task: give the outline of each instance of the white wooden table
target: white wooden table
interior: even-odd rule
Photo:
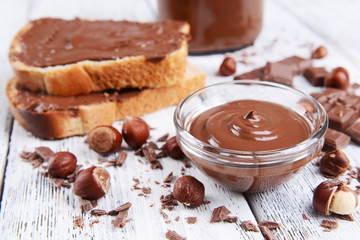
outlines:
[[[313,163],[308,164],[298,175],[286,183],[272,190],[254,194],[244,194],[231,192],[215,184],[194,167],[186,169],[185,173],[194,176],[204,183],[206,190],[206,197],[211,203],[195,209],[178,206],[172,211],[166,211],[172,223],[166,224],[160,212],[160,196],[169,192],[172,188],[163,188],[153,182],[163,180],[172,170],[177,178],[181,175],[182,163],[169,158],[161,159],[164,170],[151,170],[148,164],[141,164],[131,150],[123,167],[108,167],[111,177],[112,186],[108,194],[98,202],[98,208],[110,210],[126,202],[133,202],[128,215],[132,220],[122,229],[116,229],[111,225],[112,216],[99,217],[100,222],[92,226],[88,225],[94,218],[89,213],[81,215],[78,198],[73,194],[72,189],[56,189],[49,180],[40,174],[40,169],[33,170],[31,165],[22,161],[18,155],[23,151],[31,151],[38,146],[47,146],[56,151],[71,151],[78,157],[79,162],[87,166],[98,164],[98,155],[84,143],[85,137],[75,137],[54,141],[47,141],[36,138],[27,133],[12,117],[9,111],[5,91],[6,82],[13,74],[7,58],[8,49],[12,36],[29,20],[46,16],[67,18],[80,17],[85,18],[148,21],[156,20],[156,0],[105,0],[101,1],[77,0],[52,1],[46,0],[0,0],[0,104],[3,108],[0,118],[0,193],[1,201],[0,224],[0,239],[164,239],[168,228],[189,239],[264,239],[261,233],[246,232],[240,227],[241,221],[250,220],[255,223],[264,220],[276,221],[281,224],[280,229],[273,231],[278,239],[360,239],[360,207],[354,214],[356,221],[352,222],[318,214],[312,209],[312,191],[324,178]],[[255,45],[239,52],[238,56],[244,52],[257,54],[248,58],[248,65],[238,65],[238,73],[264,65],[266,61],[278,60],[293,55],[308,57],[312,46],[325,45],[329,51],[329,55],[324,59],[315,61],[316,66],[324,66],[330,69],[337,66],[343,66],[349,70],[352,82],[360,82],[360,0],[317,0],[265,0],[265,12],[264,27]],[[152,139],[156,139],[166,133],[176,134],[172,121],[174,106],[142,117],[155,129],[151,131]],[[223,57],[222,53],[208,56],[189,56],[189,61],[201,68],[207,73],[207,84],[223,81],[231,81],[232,77],[221,77],[216,74]],[[239,220],[237,224],[223,223],[209,223],[212,210],[224,204]],[[344,149],[354,166],[360,166],[360,146],[352,144]],[[151,187],[152,191],[148,198],[138,196],[139,191],[131,191],[133,184],[133,177],[141,179],[141,186]],[[302,76],[296,76],[295,87],[308,93],[322,89],[312,87]],[[320,225],[322,219],[335,220],[339,223],[339,228],[330,232],[324,232]],[[85,220],[84,228],[74,227],[73,221],[76,216],[82,216]],[[191,225],[186,222],[186,217],[197,217],[197,223]],[[114,126],[120,129],[122,122],[114,122]],[[302,216],[304,212],[310,219],[305,221]],[[355,180],[352,187],[360,184]],[[180,221],[173,221],[179,215]]]

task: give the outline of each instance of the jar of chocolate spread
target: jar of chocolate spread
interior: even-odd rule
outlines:
[[[189,44],[189,53],[196,54],[229,51],[245,47],[252,44],[260,32],[262,26],[263,12],[263,0],[174,0],[158,0],[159,19],[163,20],[167,19],[184,20],[190,23],[190,28],[191,40]]]

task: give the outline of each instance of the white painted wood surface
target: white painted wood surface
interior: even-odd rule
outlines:
[[[213,183],[194,167],[186,169],[186,173],[194,176],[204,183],[206,190],[206,199],[212,203],[193,210],[179,205],[171,212],[166,211],[172,223],[167,225],[159,212],[160,204],[160,196],[172,189],[157,186],[153,181],[162,181],[172,170],[177,178],[183,163],[167,158],[161,160],[165,170],[151,170],[148,164],[141,164],[131,150],[123,168],[109,167],[112,185],[108,194],[100,200],[97,208],[109,210],[129,201],[133,203],[128,215],[132,220],[122,229],[114,229],[111,223],[112,217],[104,216],[99,218],[101,222],[90,227],[89,223],[95,218],[88,214],[82,215],[86,219],[84,228],[73,227],[74,218],[81,215],[77,196],[73,196],[72,189],[56,189],[53,185],[28,163],[24,163],[19,157],[21,150],[32,151],[36,146],[47,145],[55,151],[71,151],[76,155],[81,163],[87,166],[97,163],[98,155],[89,149],[84,142],[85,137],[76,137],[55,141],[46,141],[33,137],[20,127],[16,121],[12,124],[7,106],[0,116],[1,129],[0,134],[0,174],[6,168],[1,204],[0,223],[0,239],[164,239],[167,229],[174,230],[188,239],[264,239],[260,233],[245,232],[240,227],[241,221],[248,220],[256,221],[271,220],[281,223],[282,227],[274,232],[278,239],[357,239],[360,228],[358,209],[354,215],[357,222],[349,222],[336,219],[339,223],[339,228],[329,233],[323,231],[319,223],[324,219],[336,220],[335,218],[322,216],[314,212],[311,205],[312,189],[325,179],[319,172],[317,167],[310,163],[294,178],[273,190],[254,194],[244,194],[231,192]],[[343,66],[349,70],[353,82],[360,82],[359,61],[360,57],[359,36],[356,31],[360,26],[360,15],[351,14],[359,4],[356,0],[343,1],[341,6],[337,0],[306,1],[296,0],[266,0],[265,6],[264,28],[255,45],[239,52],[237,56],[244,52],[257,54],[248,58],[249,65],[238,65],[238,73],[262,66],[267,61],[277,60],[296,54],[308,58],[310,50],[309,46],[323,44],[329,49],[329,56],[314,63],[319,66],[325,66],[330,69],[337,66]],[[46,16],[69,18],[75,17],[147,21],[156,20],[156,0],[148,1],[144,0],[122,1],[108,0],[99,2],[93,1],[1,0],[0,5],[0,73],[1,81],[0,90],[4,93],[7,80],[13,75],[7,60],[8,47],[12,37],[21,26],[31,19]],[[175,134],[171,116],[176,107],[170,107],[143,117],[155,129],[151,131],[152,138],[156,139],[166,133]],[[206,71],[209,84],[221,81],[231,81],[232,77],[225,78],[217,75],[218,68],[223,58],[221,54],[206,56],[190,56],[188,60]],[[240,218],[238,224],[219,223],[209,224],[213,208],[224,205]],[[139,191],[132,191],[133,177],[141,179],[141,186],[151,187],[152,191],[148,198],[138,196]],[[360,147],[353,144],[344,150],[350,158],[353,165],[360,166]],[[298,75],[295,79],[295,87],[306,92],[320,91],[320,88],[314,88]],[[187,224],[185,217],[197,216],[198,220],[194,225]],[[7,105],[5,94],[0,94],[0,104]],[[329,17],[329,12],[334,12],[335,8],[342,16]],[[122,122],[115,122],[114,126],[120,130]],[[307,222],[302,219],[303,212],[310,218]],[[8,153],[8,136],[12,127]],[[339,34],[339,29],[346,30],[346,34]],[[180,216],[179,222],[174,221],[176,216]],[[352,25],[345,25],[350,20]],[[336,32],[333,26],[338,26]]]

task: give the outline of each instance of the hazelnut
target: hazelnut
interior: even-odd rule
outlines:
[[[346,90],[348,87],[350,82],[349,77],[348,71],[345,68],[339,67],[334,69],[324,77],[324,86],[327,87],[336,88]]]
[[[166,154],[172,158],[177,159],[181,158],[184,155],[179,146],[177,142],[176,136],[169,138],[166,142],[164,146],[164,150]]]
[[[329,180],[324,182],[323,182],[315,189],[313,199],[313,206],[316,211],[326,215],[330,215],[332,213],[343,215],[350,214],[354,211],[358,204],[358,198],[357,194],[353,190],[346,186],[344,182],[337,180]]]
[[[332,176],[336,176],[341,175],[345,173],[350,163],[350,162],[345,153],[340,150],[335,150],[325,154],[321,159],[319,165],[322,172]]]
[[[110,187],[110,176],[107,170],[101,167],[92,166],[92,167],[86,169],[80,172],[76,178],[74,184],[74,194],[82,198],[90,200],[96,200],[104,196],[108,191]]]
[[[89,134],[88,135],[88,139],[89,147],[98,153],[103,154],[109,154],[113,152],[119,148],[122,142],[122,137],[119,131],[115,128],[111,126],[103,125],[102,126],[98,126],[91,130]]]
[[[312,52],[311,58],[316,59],[325,58],[323,57],[327,56],[328,52],[326,47],[324,46],[320,46]]]
[[[147,123],[145,121],[138,117],[126,117],[123,124],[122,131],[123,137],[126,142],[131,148],[136,149],[140,148],[146,141],[148,139],[149,135],[149,127]]]
[[[188,206],[195,207],[196,207],[200,206],[203,202],[204,197],[205,193],[205,189],[203,184],[195,178],[191,176],[184,176],[182,177],[181,177],[175,182],[173,190],[173,195],[176,200]]]
[[[226,57],[223,61],[221,65],[219,70],[221,75],[225,76],[229,76],[235,73],[236,71],[236,62],[233,58],[229,57]]]
[[[76,169],[77,159],[74,154],[73,154],[69,152],[57,152],[49,157],[48,164],[48,173],[51,177],[58,178],[65,178],[69,175],[73,173]]]

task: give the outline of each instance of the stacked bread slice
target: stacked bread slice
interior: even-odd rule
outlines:
[[[98,125],[110,124],[127,116],[140,116],[180,102],[185,97],[190,93],[204,86],[206,77],[203,71],[187,62],[187,43],[189,26],[186,22],[172,21],[149,23],[142,23],[122,21],[96,21],[76,19],[68,20],[46,18],[33,21],[24,26],[13,39],[8,56],[16,76],[8,82],[6,91],[12,114],[21,125],[36,136],[49,139],[66,137],[85,134]]]

